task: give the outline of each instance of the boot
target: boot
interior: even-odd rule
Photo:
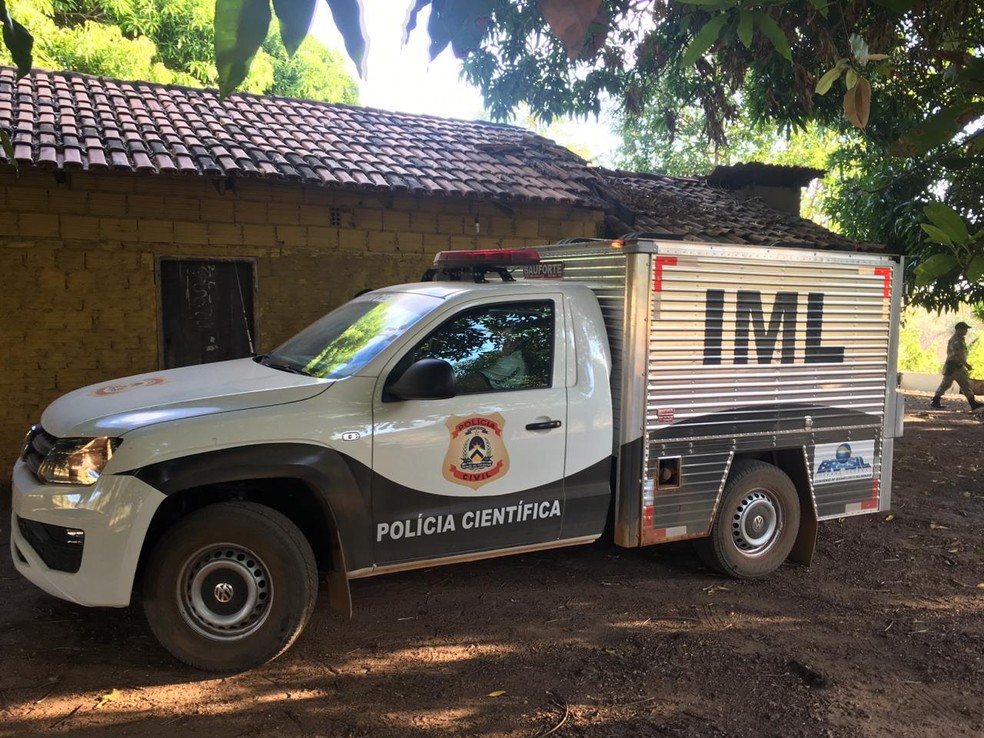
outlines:
[[[942,409],[943,407],[940,396],[934,396],[930,404],[931,408]]]
[[[979,402],[975,399],[970,401],[970,405],[971,411],[975,411],[983,407],[984,407],[984,403]]]

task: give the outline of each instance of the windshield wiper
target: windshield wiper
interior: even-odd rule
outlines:
[[[306,376],[311,376],[309,373],[295,366],[271,361],[269,353],[257,356],[255,360],[263,365],[273,369],[290,373]]]

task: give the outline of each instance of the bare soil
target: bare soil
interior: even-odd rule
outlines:
[[[860,736],[889,737],[984,736],[984,417],[969,414],[960,398],[941,411],[929,409],[929,396],[909,395],[906,433],[897,446],[892,512],[822,523],[817,555],[811,568],[787,565],[764,582],[724,580],[703,568],[687,544],[632,550],[592,546],[354,581],[355,618],[347,623],[322,606],[295,647],[277,661],[251,672],[220,679],[176,663],[152,638],[138,605],[126,610],[88,610],[47,596],[16,575],[5,552],[0,559],[0,736],[357,736],[390,737],[441,736],[536,737]],[[8,520],[10,493],[4,492],[0,512]],[[0,544],[6,552],[10,532],[2,530]]]

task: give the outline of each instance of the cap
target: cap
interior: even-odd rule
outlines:
[[[954,327],[956,328],[954,329],[969,329],[971,326],[965,322],[962,321],[957,323]]]

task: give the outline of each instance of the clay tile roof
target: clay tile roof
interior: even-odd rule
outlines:
[[[486,199],[542,201],[597,208],[605,206],[590,182],[598,178],[579,157],[547,139],[512,126],[399,113],[336,104],[239,94],[221,102],[216,91],[36,70],[18,82],[12,69],[0,67],[0,126],[11,135],[18,164],[52,168],[75,168],[207,176],[259,176],[345,189],[401,191]]]
[[[684,239],[765,245],[794,244],[818,248],[871,249],[877,246],[849,241],[812,222],[769,207],[760,200],[740,197],[738,191],[747,186],[798,188],[823,173],[816,169],[750,164],[719,168],[704,178],[687,178],[593,169],[572,152],[532,132],[506,125],[455,120],[319,102],[239,94],[220,102],[216,91],[99,78],[78,74],[35,71],[18,82],[12,69],[0,67],[0,127],[9,133],[18,164],[57,169],[107,170],[213,177],[261,177],[347,190],[376,190],[503,201],[550,202],[605,210],[608,235],[617,237],[628,232],[662,234]]]
[[[840,236],[809,220],[774,209],[758,199],[740,199],[729,189],[712,185],[709,177],[691,178],[602,170],[616,198],[626,209],[621,215],[611,210],[608,217],[608,228],[614,237],[628,232],[662,234],[687,240],[760,245],[799,245],[810,248],[854,250],[881,250],[877,244],[860,244]],[[814,177],[823,172],[812,170]]]

